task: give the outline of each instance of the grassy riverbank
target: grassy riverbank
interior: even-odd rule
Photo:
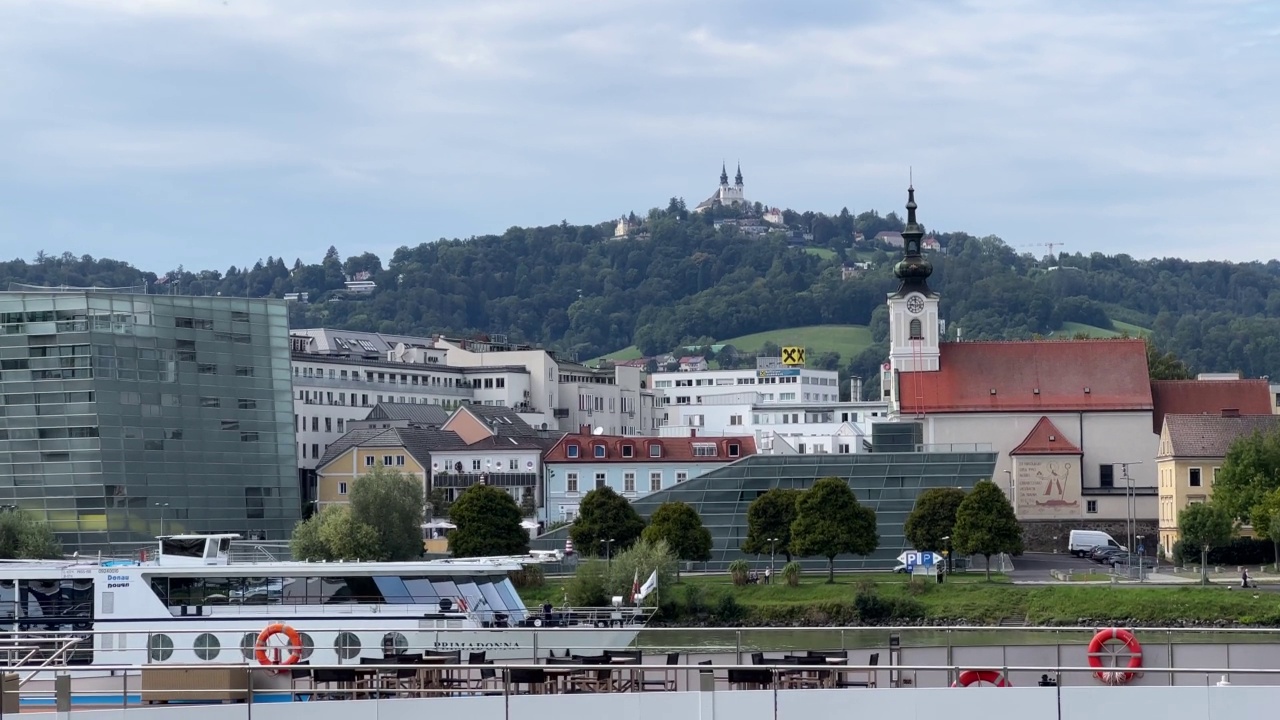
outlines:
[[[838,576],[836,584],[825,584],[825,578],[805,577],[797,588],[781,584],[734,587],[726,576],[693,576],[659,593],[660,621],[671,624],[812,625],[841,624],[996,623],[1005,618],[1025,618],[1030,625],[1065,625],[1123,622],[1153,625],[1213,625],[1225,621],[1248,625],[1280,625],[1280,594],[1265,592],[1243,592],[1220,586],[1151,587],[1084,585],[1011,585],[1002,576],[985,583],[981,575],[952,575],[944,585],[907,580],[904,576],[886,573]],[[542,587],[520,591],[530,608],[548,601],[558,606],[562,601],[563,580],[550,577]]]

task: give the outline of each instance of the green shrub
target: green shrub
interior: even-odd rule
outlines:
[[[931,582],[920,578],[911,578],[906,585],[907,594],[911,596],[920,596],[925,595],[932,591],[936,585],[936,581]]]
[[[799,585],[802,570],[799,563],[794,561],[785,565],[782,570],[782,575],[788,586],[795,587]]]
[[[716,619],[723,623],[731,623],[740,621],[745,615],[745,610],[738,602],[732,594],[725,594],[720,599],[713,613]]]
[[[730,573],[732,581],[735,586],[744,586],[747,584],[749,572],[749,565],[747,561],[743,559],[737,559],[730,563],[728,569]]]
[[[574,575],[569,581],[566,588],[569,602],[573,607],[603,607],[609,605],[609,597],[606,585],[607,581],[607,568],[605,562],[597,559],[590,559],[580,563]]]
[[[855,598],[854,605],[859,619],[864,623],[870,623],[879,622],[890,619],[894,614],[894,604],[873,593],[859,593]]]
[[[895,620],[918,620],[923,619],[926,615],[926,610],[923,604],[916,600],[910,597],[899,597],[892,600],[891,607],[891,618]]]
[[[544,586],[545,582],[545,575],[541,566],[536,564],[523,566],[520,570],[508,572],[509,578],[516,589],[523,589],[538,588]]]
[[[700,585],[688,584],[683,588],[685,612],[690,615],[695,616],[705,614],[707,609],[704,590]]]
[[[659,598],[668,589],[673,587],[677,560],[664,539],[654,542],[642,539],[636,542],[629,548],[613,556],[611,563],[606,564],[610,569],[605,587],[608,595],[629,598],[636,582],[644,584],[652,572],[657,571]]]

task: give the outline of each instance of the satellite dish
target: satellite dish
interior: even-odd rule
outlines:
[[[600,436],[604,434],[604,428],[599,426],[593,430],[593,435]]]

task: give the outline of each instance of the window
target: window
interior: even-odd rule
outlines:
[[[578,446],[573,444],[566,445],[566,454],[568,458],[579,458],[579,450]]]
[[[197,365],[197,372],[200,374],[208,374],[210,375],[217,374],[217,365],[212,363],[201,363]]]
[[[332,432],[332,418],[326,417],[324,420],[325,432]]]
[[[596,472],[595,475],[595,488],[599,489],[605,487],[607,483],[606,478],[606,474],[603,472]]]
[[[1189,468],[1188,475],[1189,485],[1192,487],[1201,487],[1202,483],[1202,472],[1201,468],[1196,467],[1194,468]]]
[[[390,455],[386,455],[382,457],[382,465],[388,467],[392,466],[393,462],[393,457]]]
[[[700,457],[715,457],[717,453],[715,444],[709,444],[699,443],[693,445],[693,455]]]
[[[909,339],[923,339],[922,328],[922,322],[918,319],[912,319],[909,324]]]
[[[1110,464],[1104,464],[1099,467],[1100,479],[1100,486],[1106,488],[1114,487],[1114,466]]]
[[[245,431],[240,433],[241,442],[258,442],[259,437],[259,433],[255,431]]]
[[[1090,514],[1096,514],[1098,510],[1097,500],[1087,500],[1086,505],[1086,512]]]
[[[846,454],[851,453],[851,446],[848,444],[839,444],[839,453]]]
[[[606,447],[602,444],[595,444],[593,450],[595,458],[606,458]]]
[[[636,493],[636,472],[624,472],[624,493]]]
[[[221,420],[221,429],[225,431],[234,430],[239,430],[239,422],[236,420]]]
[[[508,470],[515,471],[519,469],[519,462],[517,458],[510,458],[508,462]]]
[[[183,439],[183,429],[166,429],[164,432],[164,438],[168,440],[179,440]]]
[[[658,458],[662,456],[662,448],[661,444],[655,442],[650,444],[649,449],[651,458]]]
[[[574,472],[566,473],[566,492],[569,493],[575,494],[579,492],[578,485],[578,473]]]
[[[685,471],[677,471],[675,474],[675,480],[677,484],[682,483],[688,480],[688,473]]]
[[[1212,470],[1212,474],[1211,483],[1216,485],[1218,478],[1222,467],[1213,467]]]
[[[405,465],[405,455],[397,455],[394,463],[398,466],[402,466]]]
[[[739,426],[743,425],[743,415],[731,415],[729,419],[730,420],[729,424],[732,426]]]
[[[238,400],[238,408],[246,410],[256,409],[256,400],[252,399],[242,399],[244,398]]]
[[[740,457],[740,445],[737,443],[730,443],[728,446],[728,457]]]
[[[319,446],[316,442],[311,444],[312,452],[312,458],[320,458],[319,450]],[[326,447],[327,450],[327,444]]]
[[[343,433],[346,431],[344,430],[345,420],[342,418],[337,418],[337,430],[339,433]]]
[[[481,470],[481,460],[477,459],[473,459],[471,465],[473,471],[477,471]]]
[[[235,368],[235,375],[242,377],[254,377],[254,366],[247,366],[237,365]]]
[[[375,463],[375,458],[372,456],[365,456],[365,467],[372,467]]]
[[[634,450],[633,446],[629,444],[624,444],[621,449],[621,453],[623,458],[632,458],[634,454]]]
[[[348,482],[338,482],[338,491],[339,495],[346,495],[348,492]]]

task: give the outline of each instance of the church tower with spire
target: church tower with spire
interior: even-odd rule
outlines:
[[[737,172],[732,185],[730,182],[730,178],[727,172],[727,163],[722,161],[722,168],[719,180],[719,186],[711,197],[697,205],[693,212],[702,212],[718,206],[723,207],[744,206],[748,204],[745,195],[744,179],[742,174],[740,162],[737,167]]]
[[[728,177],[725,163],[722,162],[722,171],[720,177],[720,189],[727,189],[729,186],[729,177]]]
[[[939,296],[929,288],[927,281],[933,270],[932,265],[921,253],[921,244],[924,233],[916,218],[916,205],[913,186],[909,186],[907,208],[908,214],[906,226],[901,234],[903,238],[903,258],[894,266],[894,274],[900,283],[897,291],[888,296],[890,331],[890,369],[892,373],[938,371],[940,367],[940,333]],[[887,389],[893,387],[894,383],[882,385]]]

